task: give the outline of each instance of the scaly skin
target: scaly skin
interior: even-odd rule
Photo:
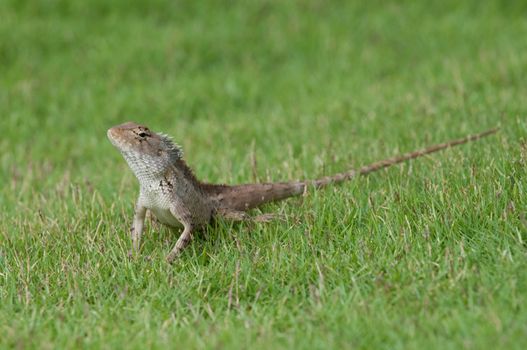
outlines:
[[[303,193],[309,185],[318,188],[348,180],[358,175],[363,175],[412,159],[450,147],[478,139],[496,132],[497,128],[475,135],[452,141],[377,162],[361,168],[314,180],[273,183],[234,185],[218,185],[199,182],[182,158],[182,150],[166,135],[153,132],[145,126],[132,122],[128,122],[108,129],[107,135],[114,146],[118,148],[139,181],[140,191],[136,204],[132,230],[133,251],[139,251],[146,210],[150,210],[161,223],[172,227],[183,226],[182,234],[167,257],[168,262],[173,261],[189,243],[194,232],[202,228],[217,217],[235,220],[269,221],[271,215],[263,215],[251,218],[244,212],[268,202],[280,200]]]

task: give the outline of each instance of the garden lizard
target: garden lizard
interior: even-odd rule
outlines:
[[[139,251],[146,213],[149,209],[161,223],[172,227],[183,226],[183,232],[166,258],[171,263],[189,243],[194,233],[218,217],[236,220],[247,220],[266,221],[272,216],[262,215],[252,218],[245,212],[266,203],[302,194],[309,187],[319,188],[348,180],[358,175],[364,175],[412,159],[450,147],[478,139],[496,132],[498,128],[493,129],[474,135],[440,144],[373,163],[360,168],[313,180],[270,183],[231,185],[205,183],[198,180],[182,158],[182,150],[169,136],[151,131],[148,127],[132,122],[128,122],[111,128],[106,132],[112,144],[121,152],[140,184],[140,192],[136,203],[132,229],[132,245],[135,252]]]

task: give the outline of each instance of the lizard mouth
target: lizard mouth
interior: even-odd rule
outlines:
[[[115,128],[109,128],[107,132],[107,136],[110,141],[114,146],[119,147],[119,144],[117,135],[114,129]]]
[[[126,152],[133,151],[133,148],[131,144],[127,139],[125,133],[123,136],[123,133],[121,129],[117,127],[113,127],[107,130],[107,136],[112,145],[116,148],[122,153]]]

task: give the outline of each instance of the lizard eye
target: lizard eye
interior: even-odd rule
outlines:
[[[144,132],[140,132],[138,135],[141,137],[146,137],[147,135],[148,134]]]

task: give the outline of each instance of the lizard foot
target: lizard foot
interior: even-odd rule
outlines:
[[[166,257],[166,259],[167,263],[171,264],[179,257],[180,253],[181,252],[177,252],[171,251]]]
[[[278,219],[282,219],[281,215],[272,213],[265,213],[267,214],[263,214],[252,217],[253,222],[268,223],[274,221]]]

